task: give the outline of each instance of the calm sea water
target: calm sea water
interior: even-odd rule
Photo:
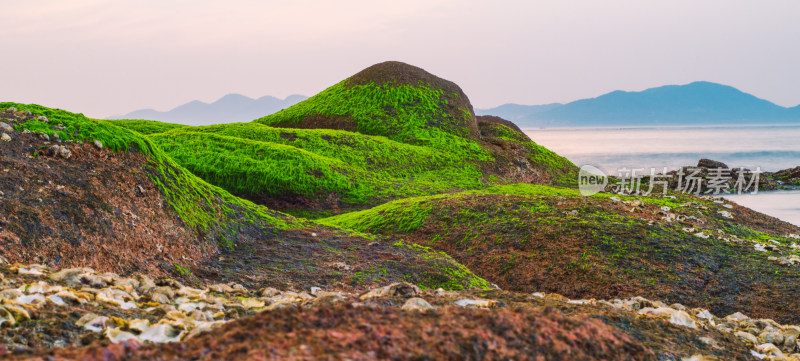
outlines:
[[[761,212],[791,223],[800,227],[800,190],[794,191],[783,191],[761,192],[754,194],[732,195],[724,197],[741,205]]]
[[[800,166],[800,125],[776,125],[772,126],[734,126],[680,127],[602,128],[585,128],[523,129],[534,141],[566,157],[579,166],[589,164],[597,167],[610,175],[617,175],[620,168],[644,168],[671,169],[694,164],[702,157],[724,162],[730,167],[760,168],[765,171],[774,171]],[[733,201],[800,226],[800,191],[762,192],[756,195],[731,197]]]

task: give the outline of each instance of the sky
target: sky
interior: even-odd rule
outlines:
[[[255,98],[266,95],[284,97],[293,94],[312,95],[370,65],[387,60],[407,62],[460,85],[477,109],[508,103],[542,104],[594,97],[615,90],[637,91],[656,86],[706,80],[730,85],[783,106],[800,105],[800,0],[526,0],[522,1],[420,0],[393,1],[371,0],[234,0],[220,1],[198,0],[0,0],[4,20],[0,21],[0,100],[47,105],[102,118],[144,108],[166,110],[193,100],[211,102],[231,92]]]

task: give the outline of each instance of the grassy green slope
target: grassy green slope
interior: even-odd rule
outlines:
[[[373,83],[362,85],[351,85],[345,80],[300,103],[276,113],[256,120],[255,122],[277,127],[296,128],[315,127],[351,130],[362,134],[383,136],[399,142],[424,145],[439,149],[444,149],[468,157],[478,154],[485,153],[478,143],[470,139],[470,129],[463,125],[473,122],[471,110],[458,107],[455,113],[447,111],[450,100],[446,99],[442,90],[433,90],[423,83],[417,86],[389,84],[377,85]]]
[[[640,197],[636,198],[601,194],[584,198],[574,189],[518,184],[491,187],[485,190],[399,200],[370,209],[318,220],[319,223],[365,232],[402,238],[406,241],[446,252],[481,276],[505,289],[532,292],[540,291],[561,293],[573,298],[607,298],[643,296],[709,309],[716,314],[724,315],[738,311],[749,315],[795,322],[799,319],[793,310],[800,306],[795,290],[800,286],[800,270],[790,261],[800,256],[797,238],[791,234],[800,234],[800,229],[748,209],[717,200],[679,195],[675,198]]]
[[[116,119],[112,120],[105,120],[115,125],[135,131],[145,135],[165,132],[174,129],[188,127],[187,125],[159,122],[159,121],[135,119]]]
[[[326,157],[340,160],[349,164],[373,171],[385,170],[406,175],[447,167],[463,166],[464,161],[490,160],[483,153],[467,154],[463,157],[452,153],[428,147],[407,144],[391,140],[382,136],[371,136],[347,131],[323,129],[297,129],[275,128],[256,123],[234,123],[191,128],[186,131],[209,133],[252,140],[293,146]]]
[[[577,179],[577,168],[571,161],[544,147],[534,142],[514,124],[500,118],[488,116],[480,116],[478,120],[478,125],[486,145],[485,147],[491,149],[495,146],[499,146],[501,150],[493,152],[497,163],[518,161],[525,158],[531,165],[539,169],[550,177],[555,179],[560,184],[565,184],[559,178],[569,177],[571,182]]]
[[[17,126],[20,131],[25,129],[35,132],[42,132],[52,137],[56,133],[63,141],[88,141],[99,140],[105,147],[115,151],[136,151],[150,157],[151,178],[161,189],[167,201],[187,225],[203,232],[207,232],[215,229],[223,233],[228,232],[233,225],[224,223],[225,216],[242,211],[251,220],[257,219],[280,228],[285,228],[289,226],[284,219],[286,217],[245,200],[233,196],[225,190],[207,183],[182,167],[166,154],[149,139],[136,132],[116,125],[121,121],[109,121],[88,118],[82,114],[59,110],[32,104],[5,103],[0,103],[0,109],[14,107],[21,111],[29,111],[35,114],[46,116],[49,122],[30,121]],[[56,125],[64,126],[64,130],[55,130],[50,127]]]
[[[299,195],[311,198],[325,198],[334,193],[346,204],[368,204],[384,199],[421,195],[481,187],[486,181],[477,166],[467,163],[457,155],[432,148],[395,142],[383,137],[326,129],[304,130],[274,128],[254,123],[243,123],[178,129],[150,136],[156,143],[180,163],[199,176],[236,194],[249,197],[292,195]]]

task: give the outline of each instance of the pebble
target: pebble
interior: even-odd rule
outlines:
[[[719,361],[719,359],[715,357],[711,356],[701,355],[697,354],[699,355],[694,355],[690,357],[686,358],[682,358],[681,361]]]
[[[758,343],[758,339],[753,335],[747,332],[741,331],[737,331],[733,334],[737,337],[751,344],[752,345],[757,345]]]
[[[3,141],[11,141],[11,137],[6,133],[2,133],[2,135],[0,135],[0,139]]]
[[[668,306],[671,308],[672,308],[676,310],[682,311],[686,311],[686,307],[684,305],[677,303],[675,303]]]
[[[180,338],[185,331],[178,332],[175,328],[168,324],[160,324],[150,328],[146,331],[141,334],[138,338],[143,341],[148,341],[158,343],[171,342],[175,342],[180,341]]]
[[[75,287],[82,284],[81,277],[84,274],[89,274],[94,273],[93,269],[86,267],[82,268],[75,268],[63,269],[55,273],[50,274],[49,278],[54,281],[61,281],[66,282],[67,285],[71,287]]]
[[[263,297],[273,297],[278,295],[282,292],[274,288],[270,287],[266,287],[260,291],[260,295]]]
[[[776,357],[783,358],[785,357],[781,351],[773,344],[769,343],[765,343],[757,346],[756,347],[755,351],[759,353],[763,354],[767,356],[771,356]]]
[[[108,286],[108,284],[104,278],[98,275],[94,274],[83,274],[80,278],[80,282],[94,288],[102,288]]]
[[[13,326],[16,322],[16,321],[13,315],[4,307],[0,306],[0,326],[1,328],[4,324],[8,324]]]
[[[706,319],[713,319],[714,316],[707,310],[703,309],[697,313],[696,317]]]
[[[93,313],[88,313],[80,318],[76,323],[77,326],[82,327],[87,330],[95,332],[101,332],[105,326],[107,321],[108,321],[108,317],[103,316],[99,316]]]
[[[319,291],[313,295],[317,297],[313,301],[314,304],[321,304],[325,303],[330,304],[344,301],[348,298],[344,293],[338,292]]]
[[[406,298],[415,297],[420,294],[420,289],[415,285],[404,282],[397,282],[399,283],[394,283],[387,286],[371,290],[359,296],[360,299],[365,300],[373,298],[402,296]]]
[[[65,159],[69,159],[72,155],[71,151],[66,147],[58,145],[54,145],[50,147],[51,153],[52,155],[61,157]]]
[[[784,337],[784,341],[783,346],[784,346],[784,350],[791,352],[795,351],[798,349],[797,344],[797,337],[794,335],[786,335],[785,333]]]
[[[108,328],[106,331],[106,335],[112,343],[117,343],[124,342],[137,339],[137,336],[129,332],[122,331],[118,328]]]
[[[208,287],[209,290],[214,292],[221,293],[225,293],[232,292],[233,288],[230,286],[226,284],[215,284]]]
[[[782,345],[784,342],[784,336],[777,332],[773,332],[765,331],[758,336],[758,340],[764,343],[769,343],[775,345]]]
[[[142,292],[156,287],[155,282],[149,277],[145,275],[138,275],[134,278],[140,283],[139,290],[142,291]]]
[[[731,321],[736,322],[740,321],[749,320],[750,318],[740,312],[737,312],[730,315],[729,315],[724,318],[727,321]]]
[[[401,308],[408,311],[425,311],[430,310],[435,308],[424,299],[417,297],[413,297],[406,300],[406,301]]]
[[[95,144],[93,145],[99,149],[103,149],[103,143],[99,140],[95,140],[93,144]]]
[[[481,300],[465,299],[461,299],[454,302],[455,305],[462,307],[469,307],[488,308],[495,307],[498,303],[494,300]]]
[[[140,282],[138,280],[131,278],[120,278],[113,281],[114,286],[118,286],[123,288],[132,290],[137,288],[140,286]]]
[[[1,129],[6,132],[10,133],[14,131],[13,127],[12,127],[8,124],[4,122],[0,122],[0,129]]]

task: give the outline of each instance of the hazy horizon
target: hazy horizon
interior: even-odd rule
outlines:
[[[800,31],[800,3],[792,1],[681,1],[641,2],[635,0],[539,2],[512,1],[491,4],[475,1],[415,1],[399,3],[380,3],[358,0],[336,2],[239,0],[221,3],[206,1],[114,1],[85,0],[66,2],[47,0],[4,4],[4,12],[11,15],[0,24],[0,46],[7,51],[2,61],[8,71],[0,88],[0,100],[30,102],[81,112],[94,117],[107,117],[146,108],[167,110],[194,100],[212,102],[231,92],[255,98],[267,95],[283,98],[295,93],[310,96],[372,64],[392,59],[416,65],[462,86],[476,108],[490,108],[506,103],[529,104],[565,103],[618,90],[637,91],[664,85],[709,81],[728,85],[785,107],[800,105],[800,73],[796,69],[800,49],[793,46]]]

